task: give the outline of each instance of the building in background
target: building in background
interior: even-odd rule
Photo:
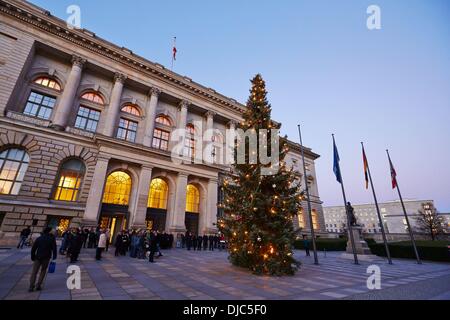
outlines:
[[[379,206],[383,220],[386,233],[393,234],[408,234],[406,220],[404,216],[402,205],[400,201],[390,201],[392,202],[379,203]],[[360,205],[352,204],[355,210],[355,215],[357,219],[357,223],[361,225],[364,233],[372,234],[381,233],[381,230],[376,209],[375,204],[364,204]],[[328,232],[340,234],[345,232],[346,228],[347,220],[344,206],[333,206],[324,208],[325,227]],[[434,205],[432,200],[404,200],[405,206],[413,231],[416,225],[416,219],[420,210],[426,210],[428,205]]]
[[[33,226],[33,231],[41,231],[44,226],[51,226],[61,232],[72,226],[99,226],[111,229],[112,236],[123,228],[152,228],[176,234],[188,231],[198,234],[217,233],[216,222],[221,210],[216,207],[223,199],[221,192],[221,179],[231,168],[223,164],[226,130],[235,128],[242,119],[245,106],[230,98],[135,54],[129,49],[115,45],[84,29],[69,28],[65,22],[51,15],[48,11],[24,1],[0,0],[0,236],[14,238],[26,226]],[[315,160],[320,156],[304,147],[308,170],[307,177],[302,177],[302,185],[306,180],[310,184],[314,226],[318,233],[325,233],[325,225],[315,172]],[[188,162],[203,150],[196,145],[197,138],[207,129],[215,129],[215,134],[204,143],[211,144],[213,163],[192,164]],[[179,154],[187,163],[178,164],[173,162],[171,156],[172,143],[170,137],[176,129],[185,130],[183,149]],[[297,171],[303,172],[299,144],[290,143],[290,151],[285,162]],[[298,228],[309,229],[309,220],[304,212],[293,222]]]

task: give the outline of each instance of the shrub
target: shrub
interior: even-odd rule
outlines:
[[[450,262],[450,255],[448,247],[446,247],[450,244],[446,241],[416,241],[417,250],[421,259],[425,260],[445,262]],[[407,241],[389,243],[389,250],[392,258],[397,258],[416,259],[413,247],[411,242]],[[380,256],[386,256],[385,248],[383,243],[379,243],[375,244],[368,244],[373,254]]]
[[[347,243],[347,239],[344,238],[340,239],[336,239],[318,238],[320,239],[316,239],[316,242],[317,250],[322,251],[325,249],[327,251],[345,251],[346,249]],[[301,239],[295,241],[294,245],[295,249],[302,250],[304,250],[303,240]],[[312,242],[310,238],[309,241],[310,243],[309,246],[312,251]]]

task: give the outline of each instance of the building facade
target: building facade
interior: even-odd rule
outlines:
[[[407,224],[402,206],[400,201],[390,201],[392,202],[379,203],[380,213],[381,213],[386,233],[397,234],[408,234]],[[374,204],[364,204],[360,205],[352,205],[357,219],[357,223],[361,225],[364,233],[372,234],[381,233],[378,215]],[[326,230],[331,233],[344,233],[346,229],[347,220],[344,206],[323,207],[324,213]],[[416,219],[419,214],[419,210],[428,210],[426,206],[434,206],[433,200],[404,200],[406,210],[411,226],[414,230],[416,226]]]
[[[52,16],[49,12],[24,1],[0,0],[0,221],[2,238],[15,237],[25,226],[32,225],[36,231],[49,224],[61,232],[72,226],[100,226],[111,229],[113,234],[124,228],[153,228],[176,234],[187,230],[201,234],[215,233],[221,198],[221,177],[231,169],[224,163],[227,129],[234,129],[241,120],[245,106],[164,67],[136,55],[130,50],[105,41],[88,30],[69,28],[64,21]],[[326,230],[316,179],[314,162],[319,156],[305,147],[308,176],[300,178],[310,184],[314,226],[319,233]],[[300,146],[290,142],[290,151],[285,162],[299,172],[301,167]],[[174,146],[173,133],[184,132],[178,140],[184,148],[179,153],[182,163],[174,162],[171,152]],[[210,149],[211,163],[191,164],[193,157],[197,157],[206,143]],[[309,220],[303,212],[293,223],[299,227],[309,229]],[[206,130],[215,132],[198,146],[197,142]]]

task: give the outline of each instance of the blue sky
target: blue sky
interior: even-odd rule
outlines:
[[[241,102],[246,101],[250,84],[249,79],[260,72],[266,80],[274,118],[283,124],[282,131],[294,141],[298,141],[297,124],[303,124],[304,143],[322,156],[317,162],[317,172],[320,194],[325,205],[339,205],[343,203],[339,184],[335,181],[332,170],[332,150],[331,133],[335,133],[341,157],[342,171],[349,199],[354,203],[372,203],[372,193],[364,189],[364,182],[360,142],[364,140],[379,201],[397,200],[397,193],[390,188],[389,170],[385,149],[390,149],[404,198],[419,199],[434,199],[440,211],[450,213],[450,0],[359,0],[325,1],[321,0],[247,1],[228,0],[164,1],[131,0],[127,1],[87,0],[31,1],[61,18],[67,18],[66,8],[73,3],[80,6],[83,27],[112,42],[128,48],[150,60],[170,67],[172,40],[177,35],[178,58],[174,70]],[[369,31],[366,26],[366,8],[374,3],[381,8],[382,30]]]

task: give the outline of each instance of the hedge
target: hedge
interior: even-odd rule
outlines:
[[[317,250],[322,251],[325,249],[327,251],[345,251],[346,249],[347,243],[347,239],[343,238],[339,239],[332,239],[320,238],[316,240],[316,242]],[[295,249],[302,250],[304,250],[304,247],[303,240],[301,239],[295,241],[294,245]],[[309,248],[312,249],[312,242],[309,238]]]
[[[448,248],[449,242],[445,241],[416,241],[416,244],[419,255],[422,260],[426,260],[444,262],[450,262],[450,253]],[[416,258],[412,244],[409,240],[400,242],[389,243],[389,250],[392,258],[399,258],[414,259]],[[384,245],[383,243],[378,243],[374,244],[370,241],[369,246],[372,253],[379,256],[386,256]]]

